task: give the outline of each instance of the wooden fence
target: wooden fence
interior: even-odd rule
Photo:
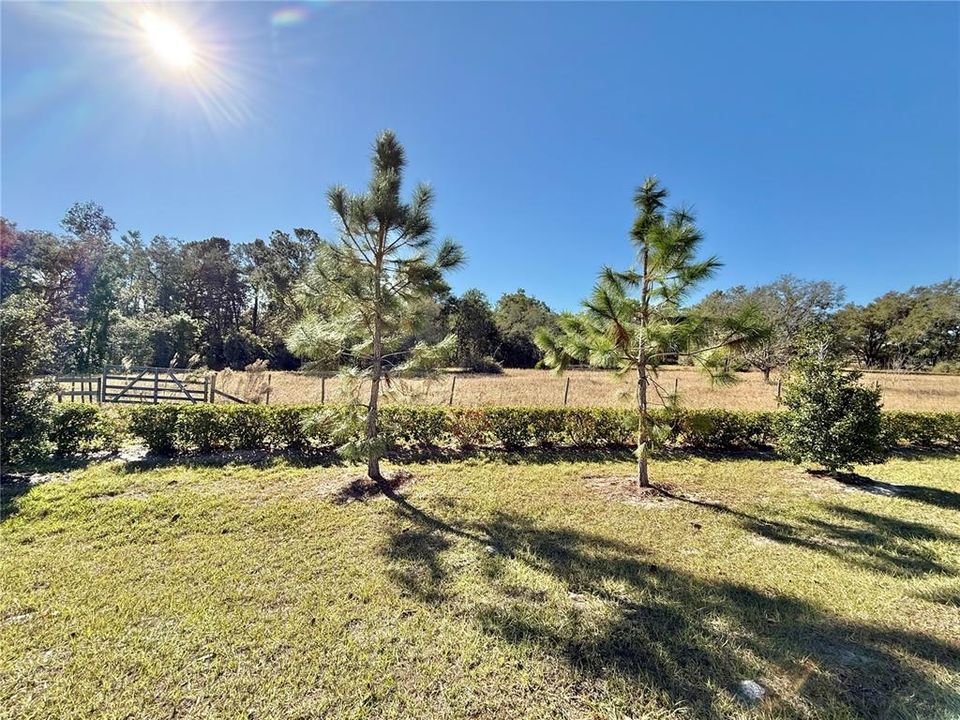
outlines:
[[[57,384],[57,402],[99,403],[101,395],[101,376],[58,376],[54,379]]]
[[[143,367],[105,366],[102,375],[102,384],[101,403],[144,403],[179,402],[200,403],[209,401],[209,379],[204,375],[201,379],[197,379],[197,374],[189,371],[177,371],[170,368]]]
[[[57,402],[153,404],[169,402],[196,403],[215,402],[219,399],[244,404],[249,401],[216,388],[216,375],[194,371],[154,367],[110,365],[104,367],[100,376],[58,375],[53,379],[57,386],[56,394]]]

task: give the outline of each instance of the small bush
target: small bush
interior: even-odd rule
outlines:
[[[732,411],[715,409],[692,410],[681,411],[679,415],[679,443],[686,446],[709,450],[738,449],[769,446],[773,439],[772,414],[762,412]]]
[[[519,407],[491,407],[485,409],[489,425],[489,431],[492,437],[506,449],[519,449],[527,446],[531,443],[533,436],[531,424],[531,409]]]
[[[452,408],[448,414],[449,433],[456,444],[463,449],[472,449],[486,442],[490,426],[486,411],[480,408]]]
[[[564,427],[565,441],[576,447],[595,447],[628,445],[634,442],[637,431],[638,419],[637,413],[633,411],[591,408],[575,408],[564,411]]]
[[[777,430],[777,447],[782,454],[796,463],[807,462],[819,463],[830,471],[845,469],[852,470],[853,464],[878,462],[883,458],[885,447],[881,433],[880,387],[868,388],[858,384],[862,373],[845,371],[837,360],[814,355],[800,357],[791,369],[791,374],[784,387],[783,401],[788,410],[781,417]]]
[[[147,447],[150,452],[158,454],[172,454],[176,450],[183,450],[177,444],[177,420],[183,407],[175,404],[159,404],[136,407],[127,411],[127,426],[132,435],[141,440]]]
[[[405,445],[423,448],[438,446],[444,444],[447,428],[448,414],[444,408],[431,406],[405,406],[393,405],[383,407],[379,415],[381,426],[395,441]]]
[[[117,421],[96,405],[72,404],[64,404],[56,407],[53,414],[50,435],[56,454],[66,456],[93,452],[114,450],[118,447],[120,432]]]
[[[881,426],[883,442],[890,448],[903,445],[917,447],[933,447],[937,446],[960,447],[960,412],[946,412],[940,413],[895,411],[883,413]]]
[[[470,372],[484,374],[503,374],[503,367],[496,359],[490,356],[485,356],[470,364],[469,368]]]

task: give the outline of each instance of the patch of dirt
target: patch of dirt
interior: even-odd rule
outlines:
[[[338,504],[346,504],[357,501],[364,501],[385,496],[384,489],[377,483],[366,476],[355,476],[333,492],[333,503]],[[415,478],[411,472],[401,470],[384,475],[390,494],[412,483]]]
[[[630,476],[584,475],[583,479],[587,487],[596,492],[604,498],[610,500],[618,501],[647,508],[664,508],[676,504],[677,500],[673,498],[674,488],[667,484],[661,483],[656,486],[641,488],[636,486],[636,477]]]

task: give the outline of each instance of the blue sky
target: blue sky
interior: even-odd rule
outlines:
[[[55,228],[65,209],[76,200],[98,200],[123,228],[193,240],[216,234],[243,243],[277,228],[312,227],[329,236],[332,227],[323,192],[334,181],[359,189],[367,178],[369,146],[378,129],[392,127],[408,149],[410,178],[435,185],[437,229],[464,244],[470,264],[451,278],[456,292],[476,285],[492,298],[521,286],[557,308],[573,308],[588,292],[601,265],[627,265],[632,188],[654,173],[671,189],[673,200],[694,205],[706,237],[705,250],[726,262],[711,287],[764,283],[783,273],[841,282],[855,301],[960,274],[960,5],[953,3],[476,4],[230,3],[150,6],[184,27],[204,67],[196,81],[156,61],[136,24],[144,5],[4,2],[2,6],[2,213],[24,228]]]

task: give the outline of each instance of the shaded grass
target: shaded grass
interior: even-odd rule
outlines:
[[[659,460],[652,473],[674,490],[655,503],[612,502],[593,491],[584,476],[631,474],[630,461],[598,457],[524,465],[482,456],[408,467],[417,478],[393,497],[338,504],[335,499],[357,472],[282,460],[125,464],[117,461],[71,470],[44,484],[20,488],[0,533],[0,712],[8,717],[684,717],[949,718],[960,714],[960,607],[960,521],[956,505],[960,463],[956,458],[899,459],[867,469],[874,483],[851,484],[809,475],[772,459]],[[740,679],[755,679],[771,691],[758,707],[740,706],[729,691]],[[865,489],[878,484],[910,491],[878,494]]]

